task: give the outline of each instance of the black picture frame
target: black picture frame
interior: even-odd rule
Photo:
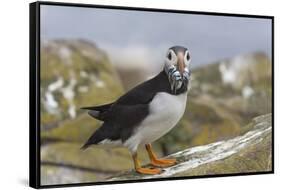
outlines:
[[[29,3],[29,22],[30,47],[29,84],[30,88],[29,95],[29,121],[30,125],[29,132],[29,185],[34,188],[42,188],[65,187],[79,186],[96,185],[107,184],[130,183],[153,181],[178,180],[186,179],[218,177],[237,176],[251,175],[268,174],[274,174],[274,16],[239,14],[229,13],[207,12],[182,10],[160,9],[152,8],[130,7],[117,6],[99,5],[72,3],[50,2],[41,1],[37,2]],[[257,18],[262,18],[271,20],[272,39],[272,56],[271,54],[272,62],[272,169],[271,171],[230,174],[221,174],[198,176],[184,177],[180,177],[149,179],[122,181],[101,182],[61,184],[59,185],[41,185],[40,182],[40,6],[42,5],[76,7],[96,8],[111,9],[126,10],[139,11],[175,13],[207,15],[228,16],[234,17]]]

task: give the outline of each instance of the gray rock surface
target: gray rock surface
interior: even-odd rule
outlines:
[[[264,115],[254,118],[250,124],[252,129],[248,132],[241,136],[238,136],[234,138],[205,145],[193,147],[170,155],[168,157],[176,158],[179,164],[164,169],[162,173],[158,175],[142,175],[138,174],[134,171],[123,173],[118,176],[109,179],[110,181],[119,180],[158,178],[178,176],[191,176],[200,175],[223,174],[246,172],[271,171],[272,167],[271,159],[272,154],[271,149],[271,135],[272,129],[271,114]]]

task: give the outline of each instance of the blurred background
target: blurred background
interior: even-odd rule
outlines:
[[[174,45],[183,45],[191,51],[192,83],[192,88],[188,96],[188,102],[184,116],[174,129],[155,143],[155,148],[159,156],[167,155],[193,146],[206,144],[231,138],[245,133],[250,130],[249,122],[254,117],[271,112],[272,83],[271,62],[271,20],[265,19],[166,13],[70,7],[54,6],[41,6],[41,181],[42,185],[53,184],[103,181],[114,174],[134,168],[129,152],[125,148],[110,149],[100,146],[94,146],[85,151],[81,151],[80,147],[101,124],[79,108],[85,106],[104,104],[115,100],[121,95],[139,83],[160,72],[163,66],[163,60],[168,48]],[[143,163],[147,163],[148,159],[144,149],[140,148],[139,153]]]

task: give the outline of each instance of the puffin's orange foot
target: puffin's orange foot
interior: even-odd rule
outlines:
[[[158,167],[167,167],[172,166],[176,164],[176,159],[154,159],[151,161],[151,165]]]
[[[162,173],[162,170],[158,168],[145,168],[139,167],[141,168],[137,168],[136,171],[141,174],[144,174],[153,175]]]

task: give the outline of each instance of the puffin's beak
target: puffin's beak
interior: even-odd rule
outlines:
[[[177,55],[178,59],[177,68],[178,66],[178,70],[180,73],[182,77],[184,70],[185,67],[184,64],[184,54],[181,52],[180,51]]]

